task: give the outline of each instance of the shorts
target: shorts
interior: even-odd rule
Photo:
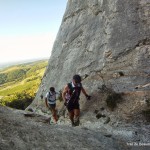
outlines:
[[[48,107],[51,109],[55,109],[56,108],[56,104],[48,104]]]
[[[78,100],[77,102],[72,103],[74,102],[69,102],[66,107],[67,107],[67,108],[69,112],[75,109],[80,109]]]

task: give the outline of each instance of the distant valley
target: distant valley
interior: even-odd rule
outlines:
[[[15,65],[1,69],[0,74],[0,104],[2,105],[6,105],[11,107],[20,109],[24,109],[31,103],[34,98],[42,79],[44,73],[48,63],[48,60],[39,60],[37,61],[32,62],[28,62],[21,64]]]
[[[16,65],[28,63],[31,63],[37,61],[44,60],[48,60],[48,58],[39,58],[35,59],[31,59],[19,61],[11,62],[0,63],[0,70],[5,69],[3,68],[10,67]]]

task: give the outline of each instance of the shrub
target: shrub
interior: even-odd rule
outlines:
[[[119,73],[120,76],[124,76],[124,74],[121,70]]]
[[[15,96],[15,97],[12,101],[8,102],[7,101],[5,105],[13,108],[24,110],[31,104],[34,98],[34,97],[30,95],[27,93],[20,93],[22,94],[18,93],[20,94],[17,93]]]
[[[144,110],[143,109],[142,114],[149,123],[150,121],[150,109],[146,109],[148,110]]]
[[[25,70],[21,69],[16,70],[12,71],[7,74],[7,81],[10,81],[8,82],[13,81],[17,79],[18,81],[18,78],[24,79],[22,78],[24,77],[26,73]]]
[[[114,108],[116,108],[118,102],[120,102],[121,98],[122,100],[121,94],[113,92],[107,96],[106,101],[107,106],[112,110],[114,110]]]
[[[0,76],[0,84],[2,84],[6,82],[7,76],[5,73],[1,73]]]
[[[148,107],[149,105],[150,107],[150,98],[147,98],[145,101]]]
[[[33,100],[31,99],[25,99],[23,100],[15,100],[11,102],[7,102],[6,105],[7,106],[13,108],[24,110],[31,104]]]

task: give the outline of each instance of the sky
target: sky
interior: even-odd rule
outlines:
[[[45,58],[45,57],[49,58],[51,54],[52,47],[56,36],[58,32],[67,4],[67,0],[0,0],[0,64],[7,62],[12,62],[37,58]]]

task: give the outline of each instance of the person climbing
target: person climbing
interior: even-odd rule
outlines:
[[[79,123],[80,109],[79,104],[80,94],[82,90],[82,93],[86,96],[87,100],[90,100],[91,96],[88,95],[83,87],[81,82],[81,78],[80,75],[77,74],[73,76],[72,82],[67,84],[64,88],[63,92],[62,93],[62,97],[65,103],[64,104],[67,108],[68,109],[69,117],[71,121],[72,126],[78,126],[80,122]]]
[[[54,123],[57,123],[58,119],[56,109],[56,95],[55,88],[54,87],[50,87],[49,92],[46,93],[45,100],[46,107],[50,109],[51,112],[53,117]]]

